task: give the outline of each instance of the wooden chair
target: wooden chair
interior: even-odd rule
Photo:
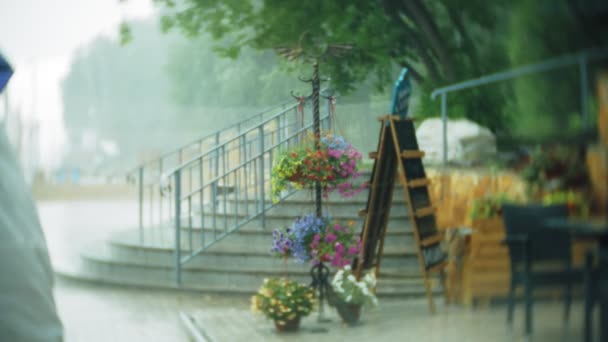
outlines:
[[[533,292],[537,287],[556,285],[564,286],[564,301],[565,305],[564,320],[568,321],[572,298],[572,284],[582,279],[582,270],[572,270],[572,251],[570,235],[566,232],[549,231],[542,229],[544,220],[551,217],[568,217],[567,207],[563,205],[555,206],[527,205],[503,205],[503,212],[506,234],[505,242],[508,246],[511,263],[511,279],[508,298],[508,307],[507,320],[508,324],[512,324],[515,301],[515,291],[518,286],[523,286],[524,290],[525,312],[525,332],[527,336],[532,333],[532,321]],[[548,262],[552,263],[550,268],[546,267]]]

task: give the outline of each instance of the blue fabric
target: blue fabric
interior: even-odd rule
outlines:
[[[392,104],[391,107],[391,114],[400,116],[402,118],[406,118],[408,114],[410,94],[412,89],[407,68],[403,68],[399,78],[397,81],[393,90]]]
[[[11,67],[1,54],[0,55],[0,93],[3,91],[5,87],[13,73],[13,71]]]

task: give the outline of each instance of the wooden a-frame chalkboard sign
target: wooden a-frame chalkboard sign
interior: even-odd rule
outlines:
[[[419,262],[423,275],[427,298],[431,314],[435,311],[430,277],[430,273],[439,273],[445,294],[446,290],[445,277],[446,255],[440,246],[444,236],[437,230],[435,215],[435,209],[431,203],[428,188],[430,181],[426,176],[422,160],[424,152],[419,150],[412,119],[389,115],[380,118],[381,127],[377,152],[370,152],[370,158],[374,159],[374,163],[369,184],[370,189],[365,209],[360,211],[360,215],[365,217],[362,235],[363,250],[362,259],[357,262],[356,269],[356,277],[360,276],[363,269],[375,268],[376,277],[379,272],[396,177],[403,190],[412,226]]]

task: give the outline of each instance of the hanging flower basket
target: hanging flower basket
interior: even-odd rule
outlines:
[[[296,146],[282,152],[277,158],[271,174],[272,199],[276,202],[282,191],[292,186],[297,189],[308,188],[313,188],[318,181],[321,185],[325,196],[336,190],[344,197],[350,197],[362,191],[365,187],[364,183],[358,186],[353,185],[351,180],[359,177],[358,165],[362,158],[361,153],[350,144],[345,141],[343,137],[326,134],[319,139],[319,149],[315,145],[314,137],[309,137]]]
[[[317,217],[313,214],[308,214],[296,219],[291,226],[282,231],[277,229],[273,233],[273,245],[271,252],[276,255],[282,257],[294,257],[298,262],[302,263],[310,261],[315,265],[322,262],[327,263],[334,267],[340,268],[351,264],[353,260],[360,252],[362,246],[360,238],[355,232],[354,227],[352,222],[347,223],[333,222],[327,219]]]

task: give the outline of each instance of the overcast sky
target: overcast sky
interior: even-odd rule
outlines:
[[[15,74],[9,83],[8,90],[12,111],[19,111],[23,121],[30,124],[39,123],[40,129],[41,162],[47,168],[57,164],[65,139],[63,124],[60,82],[66,73],[71,58],[76,50],[98,35],[117,36],[120,21],[150,16],[155,11],[151,0],[130,0],[123,2],[116,0],[0,0],[0,51],[15,69]]]

